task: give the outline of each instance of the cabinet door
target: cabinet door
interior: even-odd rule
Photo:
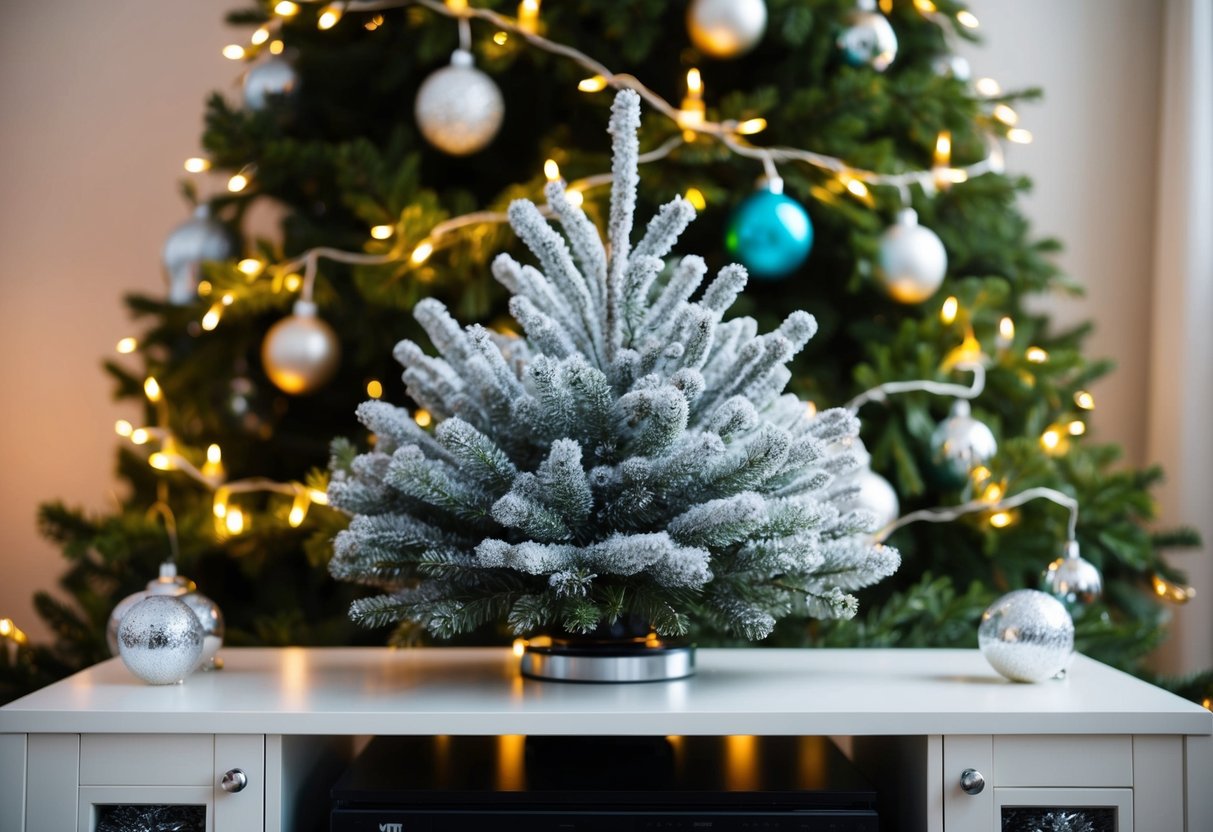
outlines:
[[[213,799],[216,829],[226,832],[260,832],[264,827],[264,814],[266,787],[265,764],[265,735],[216,735],[214,744]]]

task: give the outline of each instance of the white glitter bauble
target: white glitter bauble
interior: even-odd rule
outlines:
[[[854,66],[869,66],[881,73],[890,66],[897,56],[898,42],[895,32],[887,19],[875,9],[875,3],[860,3],[864,7],[853,10],[848,17],[846,27],[835,41],[846,62]]]
[[[983,614],[978,632],[980,649],[991,666],[1000,674],[1013,681],[1038,682],[1055,677],[1068,668],[1073,654],[1074,640],[1074,625],[1069,613],[1061,602],[1047,593],[1029,589],[1012,591],[998,599]]]
[[[287,100],[297,92],[299,85],[298,73],[290,61],[282,57],[273,57],[252,66],[244,76],[243,95],[245,106],[249,109],[256,111],[264,110],[274,99]]]
[[[750,51],[761,39],[765,31],[767,20],[767,9],[764,0],[693,0],[687,10],[687,26],[691,40],[700,51],[717,58],[733,58]]]
[[[943,282],[947,268],[947,255],[941,240],[933,231],[918,224],[917,215],[913,209],[903,209],[898,215],[897,221],[885,231],[879,242],[878,265],[877,273],[887,292],[894,299],[903,303],[918,303],[932,296]]]
[[[499,130],[504,114],[504,103],[498,87],[490,77],[473,66],[471,53],[457,49],[452,56],[450,65],[434,72],[419,87],[415,103],[415,118],[425,139],[436,148],[448,154],[459,156],[475,153],[489,144]]]
[[[196,290],[202,275],[202,264],[207,261],[223,261],[233,258],[236,253],[236,243],[234,237],[227,227],[210,216],[209,208],[206,204],[197,206],[192,217],[169,232],[162,251],[162,260],[168,285],[168,301],[175,305],[189,304],[197,298]]]
[[[966,482],[974,468],[989,461],[997,452],[997,441],[989,427],[971,415],[970,405],[967,400],[959,399],[953,403],[949,416],[939,424],[933,432],[930,441],[932,461],[942,475],[956,485]]]
[[[328,382],[337,370],[340,359],[340,345],[336,334],[330,326],[317,316],[315,303],[300,300],[295,303],[292,314],[274,324],[266,334],[262,347],[262,360],[266,374],[277,387],[289,394],[305,394],[313,392]]]
[[[1097,601],[1102,593],[1102,577],[1097,567],[1080,555],[1077,541],[1071,541],[1067,546],[1066,554],[1052,562],[1047,568],[1042,579],[1042,589],[1060,600],[1071,610],[1078,610]]]
[[[158,685],[179,683],[198,666],[202,654],[204,636],[202,627],[195,613],[179,598],[165,595],[155,595],[140,601],[123,616],[118,633],[119,655],[129,670],[145,682]]]

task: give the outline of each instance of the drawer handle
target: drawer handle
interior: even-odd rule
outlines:
[[[248,778],[246,774],[242,769],[235,768],[225,772],[220,781],[220,785],[223,790],[230,793],[236,793],[241,791],[248,785]]]
[[[960,780],[960,788],[967,794],[972,796],[980,794],[985,789],[985,778],[978,770],[971,768],[967,768],[961,773]]]

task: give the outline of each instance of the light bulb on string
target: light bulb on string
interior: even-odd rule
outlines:
[[[121,339],[117,342],[115,349],[120,354],[131,354],[138,348],[138,342],[136,338],[128,336]]]
[[[523,31],[532,34],[539,32],[540,24],[539,18],[540,10],[540,0],[521,0],[518,6],[517,26]]]
[[[1015,335],[1015,326],[1012,318],[1005,316],[1000,319],[998,326],[998,333],[996,342],[999,349],[1007,349],[1013,344]]]
[[[419,243],[413,250],[410,256],[410,261],[415,265],[420,265],[425,263],[432,254],[434,250],[434,244],[427,239]]]
[[[333,3],[323,8],[317,19],[317,28],[323,31],[331,29],[341,20],[344,11],[341,5]]]
[[[386,240],[392,237],[395,229],[392,225],[381,224],[375,226],[370,229],[370,234],[373,239],[380,240]]]
[[[297,528],[302,525],[306,517],[311,501],[306,490],[302,488],[298,488],[288,514],[288,523],[293,528]]]
[[[980,24],[978,18],[971,12],[967,10],[961,10],[956,13],[956,18],[958,23],[968,29],[978,29]]]
[[[228,44],[221,50],[224,57],[230,60],[237,61],[241,60],[246,56],[246,51],[243,46],[236,44]]]
[[[959,307],[958,299],[954,296],[949,296],[944,300],[940,310],[940,321],[945,325],[951,325],[956,319]]]
[[[265,26],[261,26],[256,29],[250,37],[250,42],[254,45],[261,45],[267,42],[270,37],[270,30]]]
[[[220,481],[224,476],[224,468],[222,464],[222,454],[220,445],[213,443],[208,446],[206,453],[206,461],[201,470],[202,475],[207,478],[216,481]]]
[[[1089,391],[1083,390],[1074,392],[1073,399],[1077,407],[1084,410],[1093,410],[1095,406],[1093,395]]]
[[[608,85],[606,78],[601,75],[595,75],[579,81],[578,88],[581,92],[593,93],[604,90]]]
[[[208,159],[201,157],[189,157],[184,161],[183,166],[186,171],[192,173],[201,173],[210,169],[211,164]]]
[[[692,187],[685,192],[684,197],[696,211],[703,211],[706,207],[706,199],[703,193],[698,188]]]
[[[703,97],[704,87],[701,74],[698,68],[693,67],[687,71],[686,82],[686,93],[682,101],[678,116],[678,122],[684,131],[684,136],[689,142],[695,138],[695,128],[703,124],[706,117],[706,108]]]

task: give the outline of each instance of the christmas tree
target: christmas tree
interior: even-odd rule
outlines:
[[[1012,105],[1036,93],[976,89],[951,50],[957,39],[975,37],[959,2],[746,0],[730,3],[592,2],[353,2],[333,4],[263,3],[229,17],[245,39],[230,54],[246,63],[241,100],[214,96],[206,105],[205,155],[191,163],[227,189],[205,194],[191,181],[185,194],[203,208],[166,246],[169,292],[127,301],[144,330],[129,354],[108,364],[119,397],[145,402],[144,424],[120,424],[119,475],[131,488],[121,512],[91,517],[56,503],[43,508],[42,527],[65,550],[70,606],[40,594],[37,607],[58,636],[53,646],[21,646],[15,664],[1,653],[5,697],[107,656],[104,623],[117,601],[147,583],[170,548],[161,508],[171,508],[179,567],[226,612],[229,644],[377,643],[389,636],[352,627],[345,613],[365,593],[328,575],[334,544],[348,519],[325,504],[330,440],[356,434],[355,410],[368,398],[404,405],[420,434],[433,431],[427,403],[411,398],[391,351],[399,341],[430,342],[408,313],[434,296],[460,321],[481,323],[488,339],[518,330],[491,266],[498,251],[531,262],[505,221],[515,198],[543,202],[546,183],[562,179],[593,225],[608,227],[610,157],[601,132],[616,87],[638,89],[648,108],[639,128],[638,215],[651,216],[678,194],[700,214],[679,242],[712,272],[740,260],[753,279],[729,314],[752,317],[768,332],[799,308],[813,313],[819,330],[790,364],[789,390],[825,411],[880,385],[911,381],[911,391],[864,404],[862,441],[870,460],[850,489],[858,507],[884,516],[941,506],[971,507],[953,522],[907,524],[888,537],[904,561],[897,574],[860,594],[864,612],[852,621],[780,621],[767,641],[780,644],[973,646],[980,610],[1009,588],[1034,586],[1068,541],[1067,514],[1045,500],[1008,508],[1004,498],[1043,486],[1078,502],[1077,543],[1103,576],[1103,596],[1076,610],[1079,650],[1138,673],[1144,656],[1165,634],[1162,595],[1183,592],[1182,578],[1157,556],[1157,548],[1189,539],[1152,537],[1150,488],[1161,472],[1115,468],[1119,448],[1083,436],[1090,384],[1110,368],[1082,353],[1086,328],[1059,332],[1024,306],[1032,294],[1074,290],[1049,260],[1057,243],[1033,237],[1015,202],[1029,183],[1001,172],[999,144],[1020,138]],[[263,200],[284,206],[280,236],[252,240],[241,228],[249,207]],[[965,389],[975,366],[983,370],[967,415],[917,381]],[[480,641],[508,636],[490,623],[471,636]]]

